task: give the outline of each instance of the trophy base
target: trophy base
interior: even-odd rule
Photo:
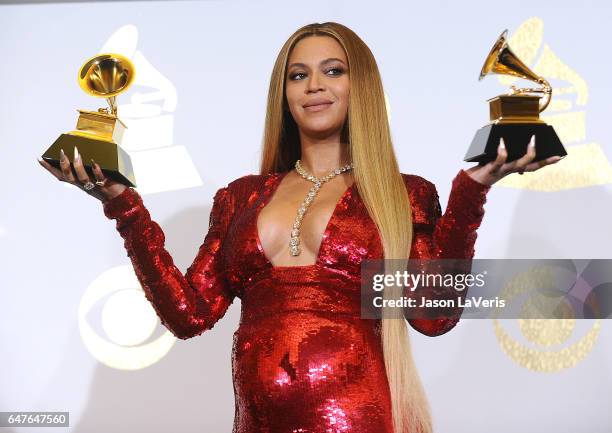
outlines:
[[[92,179],[94,178],[90,160],[93,158],[96,163],[100,166],[104,174],[116,181],[131,187],[136,187],[136,182],[130,157],[119,145],[111,141],[95,139],[82,135],[76,135],[68,133],[60,136],[45,152],[41,157],[56,168],[59,168],[60,149],[63,149],[66,155],[72,162],[74,159],[74,147],[76,146],[83,162],[83,165]]]
[[[497,149],[501,137],[503,137],[508,155],[506,162],[510,162],[518,159],[525,155],[531,136],[535,134],[536,146],[536,156],[532,162],[540,161],[552,156],[565,156],[567,153],[553,127],[544,123],[500,123],[486,125],[478,130],[465,156],[464,161],[469,162],[477,162],[482,165],[497,159]]]

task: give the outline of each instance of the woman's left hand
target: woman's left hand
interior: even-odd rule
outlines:
[[[531,162],[535,157],[536,153],[535,148],[535,134],[528,145],[526,154],[519,159],[508,163],[505,162],[507,158],[507,151],[502,137],[500,140],[496,159],[484,165],[479,165],[466,170],[470,177],[478,182],[489,186],[511,173],[517,172],[520,174],[535,171],[545,166],[553,164],[564,158],[559,156],[553,156],[543,160],[535,162]]]

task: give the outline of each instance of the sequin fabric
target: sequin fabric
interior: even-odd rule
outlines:
[[[392,433],[391,404],[380,336],[381,320],[360,319],[360,265],[362,260],[382,258],[383,249],[378,233],[353,183],[340,198],[326,228],[315,264],[302,266],[274,266],[266,259],[258,237],[256,222],[259,211],[264,207],[287,172],[264,175],[248,175],[235,180],[216,192],[210,216],[209,228],[193,262],[183,275],[164,246],[164,232],[150,215],[137,191],[130,188],[102,205],[106,218],[114,219],[142,288],[163,324],[179,339],[188,339],[212,328],[237,296],[241,301],[240,324],[233,337],[232,366],[235,397],[235,415],[233,433]],[[476,182],[462,169],[454,179],[446,211],[442,216],[437,190],[432,183],[416,175],[402,174],[410,195],[413,213],[414,235],[410,258],[471,258],[489,187]],[[456,325],[458,317],[440,319],[413,319],[408,322],[417,331],[430,336],[443,334]]]

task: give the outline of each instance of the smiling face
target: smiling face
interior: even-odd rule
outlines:
[[[339,135],[347,116],[349,99],[349,79],[348,62],[343,48],[334,38],[327,36],[308,36],[298,42],[293,48],[289,56],[287,70],[285,92],[289,109],[300,131],[300,135],[306,135],[318,138],[326,138],[335,135]]]

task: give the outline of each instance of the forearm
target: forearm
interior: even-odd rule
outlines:
[[[432,233],[433,243],[433,258],[446,259],[444,258],[465,259],[473,258],[475,252],[474,247],[477,236],[477,230],[481,224],[484,214],[484,206],[490,186],[481,184],[472,179],[465,171],[461,170],[453,181],[445,213],[437,221]]]
[[[214,286],[217,282],[215,278],[211,278],[204,282],[212,286],[207,289],[206,296],[198,296],[197,288],[192,285],[190,280],[175,266],[172,257],[165,248],[165,236],[160,226],[152,220],[140,196],[135,190],[129,189],[113,199],[104,202],[104,212],[107,217],[117,221],[116,227],[124,242],[124,246],[131,261],[136,275],[146,296],[156,311],[162,323],[178,338],[185,339],[197,335],[210,328],[223,314],[231,301],[220,294],[216,297],[214,292],[220,289]],[[199,266],[200,271],[213,271],[209,267],[214,265],[214,261],[209,259],[208,263],[193,263]]]
[[[453,278],[459,274],[467,274],[471,272],[471,261],[475,252],[474,247],[477,236],[476,231],[482,222],[487,193],[491,187],[476,182],[462,169],[454,179],[445,213],[442,216],[437,192],[432,184],[431,196],[426,199],[432,207],[428,211],[430,225],[416,231],[413,240],[414,246],[412,258],[424,259],[420,264],[424,272],[443,276],[448,275]],[[465,299],[467,290],[459,290],[453,285],[435,285],[418,289],[417,304],[421,305],[421,298],[427,299],[428,305],[447,300],[453,300],[456,305],[445,309],[434,310],[430,308],[411,310],[408,321],[418,331],[429,336],[436,336],[446,333],[458,323],[463,309],[457,306],[460,298]],[[437,313],[437,318],[431,318],[428,313]],[[435,261],[430,263],[430,258]]]

